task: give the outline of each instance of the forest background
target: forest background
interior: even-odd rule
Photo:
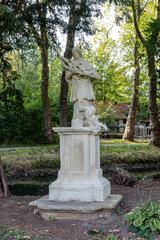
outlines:
[[[65,74],[61,65],[60,56],[63,55],[68,58],[72,58],[72,47],[80,42],[84,57],[92,64],[100,75],[100,81],[94,82],[94,89],[97,101],[96,102],[98,113],[103,122],[109,125],[115,124],[115,114],[112,106],[121,103],[125,103],[131,105],[130,112],[130,117],[128,123],[129,128],[136,123],[148,118],[152,119],[154,113],[158,114],[159,94],[159,81],[160,27],[160,1],[151,0],[127,1],[85,1],[87,0],[75,1],[71,0],[65,1],[38,0],[34,1],[25,0],[13,1],[8,1],[2,0],[0,4],[0,43],[0,144],[11,144],[15,143],[26,144],[52,143],[58,140],[52,131],[52,126],[70,126],[72,114],[72,106],[69,100],[69,93],[70,89],[65,79]],[[160,125],[154,114],[154,117],[158,122],[152,122],[154,139],[153,144],[160,146],[160,135],[155,138],[160,131]],[[149,61],[156,64],[150,69]],[[120,32],[115,35],[116,30]],[[149,71],[153,70],[154,75]],[[153,109],[155,105],[158,109]],[[132,124],[132,118],[135,118]]]

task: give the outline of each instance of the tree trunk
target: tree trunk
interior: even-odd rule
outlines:
[[[52,143],[53,139],[52,125],[51,114],[51,109],[49,101],[48,93],[49,75],[48,58],[48,48],[42,43],[41,51],[42,65],[42,73],[41,90],[42,103],[43,111],[43,117],[44,129],[45,135],[47,138],[48,143]]]
[[[61,79],[60,99],[60,126],[63,127],[67,127],[68,125],[68,109],[67,105],[68,93],[68,84],[65,78],[65,72],[63,69]]]
[[[6,197],[10,196],[10,195],[7,182],[5,174],[3,168],[1,161],[0,159],[0,191],[1,189],[0,193],[2,193],[2,196]]]
[[[80,16],[75,14],[74,11],[73,7],[70,11],[70,15],[69,19],[68,28],[67,39],[66,46],[64,54],[64,57],[70,59],[72,56],[72,50],[74,46],[75,34],[76,28],[79,22],[80,18]],[[63,69],[61,79],[60,102],[60,126],[68,126],[68,110],[67,106],[68,90],[68,84],[65,78],[65,72]]]
[[[148,64],[148,68],[150,81],[149,86],[149,103],[150,117],[151,135],[151,142],[149,142],[155,146],[156,146],[160,147],[160,129],[159,114],[157,102],[157,76],[155,64],[155,57],[152,52],[152,49],[148,50],[147,49]]]
[[[155,146],[160,147],[160,127],[159,114],[157,102],[157,80],[156,65],[156,61],[155,57],[156,53],[156,45],[158,40],[159,34],[159,28],[152,26],[151,31],[151,37],[155,36],[154,37],[154,43],[152,40],[152,44],[149,45],[148,42],[143,36],[139,28],[137,18],[135,5],[135,1],[133,0],[132,1],[132,7],[134,20],[134,24],[137,35],[141,41],[144,47],[146,48],[148,65],[148,70],[150,82],[149,83],[149,105],[150,115],[151,135],[151,142],[149,142]],[[157,7],[156,20],[160,21],[160,0],[157,0]]]
[[[48,141],[48,143],[52,143],[53,139],[52,124],[51,110],[48,93],[49,78],[49,74],[48,55],[48,39],[47,32],[46,19],[47,9],[47,5],[40,4],[39,0],[37,0],[39,17],[40,23],[40,36],[39,41],[40,39],[39,46],[41,51],[42,67],[42,72],[41,91],[42,102],[43,112],[43,119],[44,131]]]
[[[139,53],[138,48],[139,50],[139,45],[137,37],[136,36],[134,51],[134,69],[133,86],[133,92],[132,96],[131,105],[130,107],[128,116],[127,121],[125,128],[125,130],[123,136],[123,140],[135,141],[134,140],[134,129],[136,121],[136,114],[138,106],[139,94],[139,80],[140,72],[139,57]]]
[[[48,93],[49,77],[48,55],[48,38],[46,21],[47,9],[47,5],[45,4],[41,4],[43,3],[38,0],[36,0],[37,5],[38,19],[40,30],[40,31],[37,30],[37,26],[35,25],[31,15],[29,18],[26,19],[26,20],[34,36],[38,46],[39,46],[41,54],[42,68],[41,92],[42,105],[43,113],[43,126],[45,135],[47,139],[48,143],[52,143],[53,139],[52,124],[52,117],[51,110]]]

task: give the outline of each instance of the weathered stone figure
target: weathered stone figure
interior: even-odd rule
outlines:
[[[93,91],[92,82],[92,81],[96,80],[100,78],[99,76],[92,66],[84,59],[83,58],[80,49],[75,47],[74,49],[73,47],[73,59],[71,60],[64,58],[62,58],[62,64],[66,71],[66,79],[70,84],[71,82],[71,102],[73,102],[74,106],[74,112],[72,122],[72,127],[93,127],[99,129],[102,127],[107,131],[107,127],[98,121],[98,116],[96,116],[96,110],[94,106],[93,105],[93,101],[95,100],[95,96]]]

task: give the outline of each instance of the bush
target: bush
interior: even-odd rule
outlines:
[[[1,114],[0,121],[0,143],[4,144],[4,143],[8,144],[9,143],[45,143],[46,141],[43,130],[42,123],[42,112],[40,108],[39,109],[23,110],[20,115],[13,111],[4,112],[3,117]]]
[[[43,116],[42,107],[40,106],[36,106],[28,109],[22,109],[22,110],[17,112],[17,111],[13,109],[12,111],[5,111],[1,107],[0,114],[0,144],[13,144],[17,143],[24,144],[42,144],[47,143],[47,139],[46,139],[43,128]],[[52,120],[53,126],[58,126],[59,124],[59,111],[60,111],[58,102],[54,102],[56,103],[52,106]],[[69,108],[69,118],[71,118],[71,111]]]

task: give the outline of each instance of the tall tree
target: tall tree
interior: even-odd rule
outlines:
[[[47,138],[48,142],[48,143],[52,143],[53,139],[51,112],[51,110],[50,103],[48,94],[49,76],[48,52],[49,47],[48,38],[47,17],[47,13],[48,1],[44,1],[36,0],[36,3],[29,5],[29,7],[26,3],[25,14],[25,19],[28,24],[31,31],[35,39],[40,50],[41,55],[42,69],[41,78],[42,76],[41,85],[41,94],[42,102],[43,114],[43,118],[44,132]],[[35,10],[33,13],[33,9]]]
[[[21,10],[23,4],[23,0],[13,1],[15,0],[8,1],[2,0],[0,3],[0,82],[2,86],[1,85],[0,94],[0,105],[2,112],[2,105],[5,105],[5,109],[11,111],[8,108],[9,103],[12,102],[8,98],[8,96],[16,101],[20,93],[15,87],[13,83],[13,82],[17,77],[17,73],[13,70],[10,62],[7,56],[7,54],[11,52],[13,48],[12,49],[12,44],[10,41],[8,37],[9,36],[13,35],[13,31],[18,32],[19,30],[17,27],[19,11]],[[5,197],[9,196],[9,191],[3,167],[0,158],[0,193],[2,189],[2,193]]]
[[[131,103],[128,115],[127,120],[125,127],[125,130],[123,136],[123,140],[135,141],[134,140],[134,132],[136,121],[136,115],[138,107],[139,98],[139,94],[140,70],[140,64],[139,60],[140,56],[139,51],[139,42],[138,37],[136,32],[135,33],[134,53],[134,72],[133,81],[132,96]],[[140,0],[138,0],[137,3],[137,20],[139,23],[141,13],[140,4]]]
[[[134,70],[133,83],[132,96],[131,103],[128,115],[127,120],[125,127],[125,130],[123,136],[123,140],[127,140],[132,141],[134,140],[134,129],[136,121],[136,113],[138,108],[139,90],[139,83],[140,71],[139,54],[139,42],[137,38],[137,36],[135,40],[134,53]]]
[[[149,86],[149,105],[150,115],[151,135],[151,143],[152,145],[160,147],[160,129],[159,114],[157,102],[157,75],[156,62],[156,58],[158,51],[158,47],[157,47],[160,40],[159,38],[160,30],[160,0],[154,1],[154,2],[156,9],[156,14],[155,18],[151,20],[148,24],[148,28],[146,30],[149,34],[150,35],[145,37],[141,30],[140,29],[138,22],[137,9],[137,5],[136,5],[134,0],[131,0],[131,4],[133,13],[134,23],[135,29],[138,37],[142,43],[146,50],[147,56],[148,68],[148,72],[150,81]]]
[[[5,118],[4,131],[2,126],[1,128],[2,130],[1,132],[3,140],[7,142],[10,135],[9,126],[16,128],[16,124],[18,119],[22,116],[23,110],[23,97],[22,93],[16,86],[15,81],[20,77],[14,68],[12,63],[10,57],[9,57],[13,50],[13,47],[18,48],[19,44],[18,42],[12,40],[13,36],[20,33],[21,25],[19,19],[19,13],[21,10],[23,1],[2,1],[0,4],[0,20],[1,24],[0,39],[0,114]]]

